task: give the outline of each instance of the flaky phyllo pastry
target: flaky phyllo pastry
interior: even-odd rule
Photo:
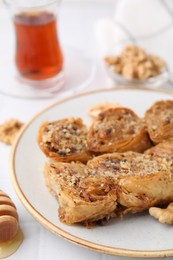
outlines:
[[[44,172],[46,184],[49,189],[58,200],[59,204],[59,217],[61,221],[67,224],[82,223],[86,225],[101,222],[130,213],[141,212],[155,206],[165,207],[171,202],[173,202],[173,101],[168,100],[157,102],[147,110],[143,119],[140,118],[130,109],[122,107],[112,107],[104,110],[95,117],[94,117],[91,125],[87,127],[80,118],[66,118],[51,122],[42,123],[38,131],[38,145],[49,160],[44,167]]]
[[[155,103],[146,111],[145,116],[145,121],[147,125],[149,135],[154,144],[157,144],[162,142],[171,138],[173,138],[173,101],[171,100],[161,100],[163,101],[158,101]]]
[[[90,154],[87,149],[87,141],[86,143],[87,129],[83,123],[82,119],[78,118],[66,118],[57,121],[51,122],[46,122],[41,125],[39,129],[37,139],[39,146],[45,155],[51,159],[55,161],[66,161],[64,162],[72,161],[76,161],[78,160],[82,162],[86,162],[90,158]]]
[[[91,173],[86,165],[79,163],[52,163],[45,165],[44,170],[46,183],[48,187],[53,194],[58,199],[59,203],[59,217],[61,221],[70,224],[81,222],[87,223],[88,222],[92,222],[113,215],[117,205],[117,193],[112,180],[107,176],[98,176]]]
[[[150,154],[153,157],[158,157],[163,158],[167,161],[169,161],[172,166],[173,164],[173,139],[160,143],[145,151],[146,154]]]
[[[61,221],[70,224],[81,222],[86,224],[105,219],[109,219],[116,216],[123,215],[129,212],[135,213],[140,212],[154,205],[163,205],[168,203],[173,200],[173,177],[172,170],[168,162],[159,158],[154,158],[150,155],[142,154],[134,152],[128,152],[126,153],[114,153],[102,155],[94,158],[85,165],[80,163],[56,163],[46,164],[44,170],[46,183],[51,192],[55,195],[59,202],[59,216]]]
[[[145,125],[141,119],[131,110],[126,108],[120,108],[111,108],[104,111],[97,116],[93,122],[89,130],[87,138],[88,147],[91,151],[99,153],[120,152],[129,151],[129,150],[138,152],[142,152],[149,148],[151,145]]]

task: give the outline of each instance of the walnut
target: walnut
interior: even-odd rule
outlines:
[[[148,54],[141,48],[140,47],[135,45],[130,45],[132,46],[126,46],[123,50],[119,56],[114,56],[106,57],[105,59],[105,63],[109,66],[111,70],[125,77],[126,79],[131,80],[136,79],[143,80],[159,75],[164,67],[166,67],[166,63],[161,59],[158,57],[154,55]]]
[[[120,62],[120,57],[119,56],[116,56],[112,57],[107,57],[105,60],[111,65],[112,64],[113,65],[121,63]]]
[[[136,69],[134,65],[133,64],[133,63],[129,64],[124,65],[124,66],[122,70],[122,74],[125,78],[129,79],[133,79],[136,78]]]
[[[7,144],[12,144],[14,141],[19,131],[23,125],[23,123],[15,119],[11,119],[0,125],[0,141],[1,141]]]
[[[122,72],[122,65],[120,64],[116,64],[112,66],[112,70],[119,74],[123,73]]]
[[[167,224],[173,224],[173,203],[170,203],[167,208],[164,209],[156,207],[151,207],[149,210],[149,214],[159,220],[159,222]]]

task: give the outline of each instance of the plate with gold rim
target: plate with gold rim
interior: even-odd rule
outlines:
[[[37,145],[36,138],[39,126],[44,121],[51,121],[68,117],[81,117],[85,123],[89,123],[90,119],[86,112],[89,106],[105,102],[118,103],[133,110],[137,114],[142,117],[145,111],[157,100],[162,100],[173,99],[173,92],[161,90],[153,90],[142,88],[121,87],[119,88],[103,89],[86,92],[70,97],[63,99],[40,112],[28,122],[18,137],[14,145],[12,150],[10,163],[11,167],[11,179],[15,190],[20,200],[32,216],[47,229],[65,239],[80,246],[107,254],[130,257],[146,258],[160,258],[173,256],[173,226],[162,224],[149,216],[148,212],[137,214],[129,215],[121,219],[113,219],[104,226],[97,226],[91,229],[88,229],[80,225],[66,225],[60,222],[58,216],[58,203],[48,190],[45,184],[42,172],[43,165],[47,160]]]

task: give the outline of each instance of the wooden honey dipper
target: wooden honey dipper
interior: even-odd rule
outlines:
[[[0,243],[3,243],[11,240],[15,237],[17,233],[19,228],[18,219],[18,214],[15,206],[10,197],[2,191],[0,189]]]

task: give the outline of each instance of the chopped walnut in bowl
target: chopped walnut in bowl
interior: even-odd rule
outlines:
[[[117,83],[128,85],[139,85],[143,86],[145,85],[149,87],[156,86],[160,85],[168,80],[168,72],[166,62],[160,58],[154,55],[148,53],[143,49],[138,46],[134,45],[127,45],[122,51],[119,55],[114,55],[105,57],[104,61],[108,72],[110,77]]]

